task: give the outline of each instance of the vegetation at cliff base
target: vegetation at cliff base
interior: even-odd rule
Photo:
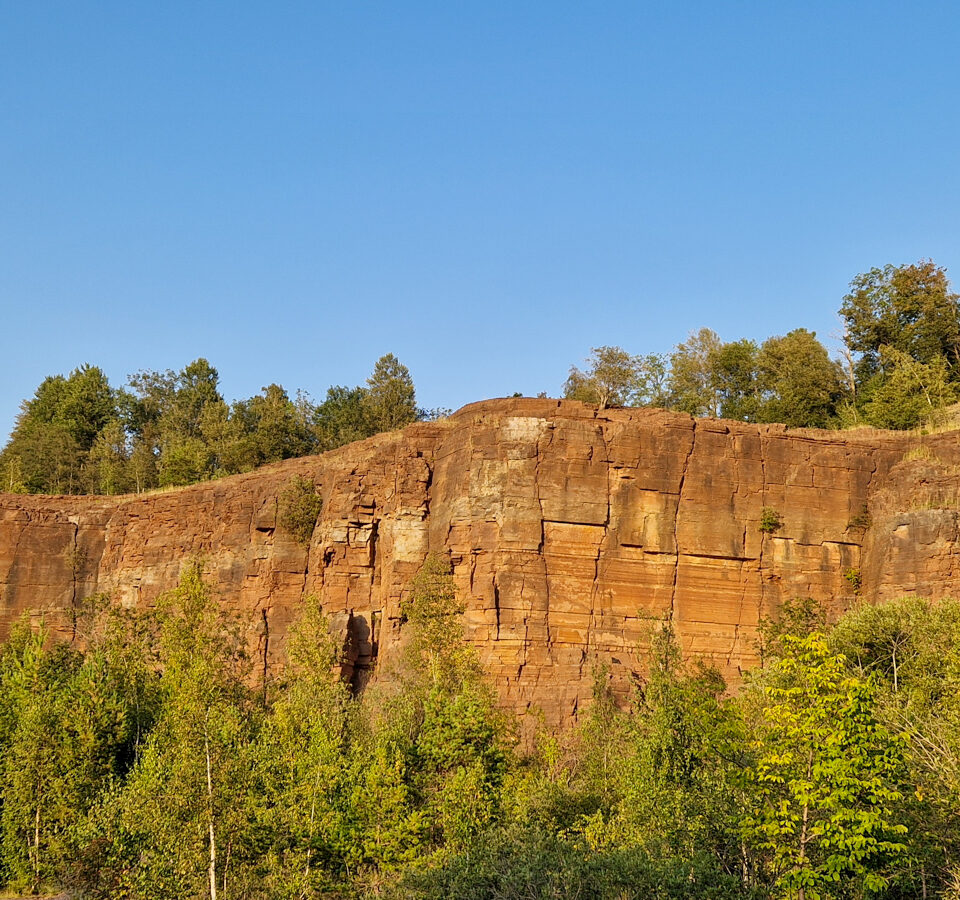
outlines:
[[[77,898],[322,898],[637,898],[951,898],[960,881],[960,604],[912,599],[855,609],[830,628],[810,602],[792,605],[764,631],[764,667],[750,674],[743,691],[731,698],[716,670],[686,664],[668,623],[650,623],[647,670],[628,698],[615,701],[604,668],[596,670],[593,702],[574,729],[561,734],[540,730],[530,748],[517,743],[517,723],[498,708],[463,630],[461,603],[445,560],[431,556],[404,594],[404,641],[382,677],[359,696],[351,693],[337,672],[345,635],[333,632],[315,600],[309,599],[289,634],[283,673],[269,679],[239,623],[226,613],[195,564],[186,566],[179,586],[147,611],[128,610],[91,598],[78,621],[78,641],[65,644],[44,628],[19,624],[0,652],[0,884],[21,893],[65,888]]]

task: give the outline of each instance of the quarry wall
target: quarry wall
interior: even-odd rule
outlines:
[[[953,593],[960,540],[960,439],[956,432],[922,437],[870,430],[837,433],[701,419],[655,410],[603,410],[571,401],[512,399],[476,403],[439,422],[418,424],[325,454],[271,465],[255,472],[167,492],[114,498],[0,495],[0,640],[25,612],[69,635],[82,599],[102,591],[127,607],[148,604],[176,583],[183,564],[199,557],[220,601],[239,612],[253,649],[272,668],[282,663],[285,634],[307,594],[317,594],[347,649],[347,676],[359,684],[390,665],[402,637],[400,610],[405,588],[429,551],[448,554],[465,609],[464,625],[505,705],[542,716],[550,727],[568,722],[591,694],[594,667],[606,663],[613,689],[627,691],[631,677],[643,670],[642,647],[652,619],[671,618],[686,651],[714,662],[733,685],[758,660],[757,625],[792,597],[813,597],[837,614],[862,597],[876,602],[911,592],[935,598]],[[277,498],[295,474],[314,479],[325,503],[308,548],[277,528]]]

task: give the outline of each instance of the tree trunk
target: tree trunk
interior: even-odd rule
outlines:
[[[40,863],[39,859],[40,855],[39,845],[40,839],[40,798],[38,793],[36,809],[35,810],[34,835],[34,890],[39,892],[40,884]]]
[[[206,766],[207,789],[209,810],[209,870],[210,900],[217,900],[216,865],[216,849],[213,802],[211,764],[209,742],[206,726],[204,730]]]

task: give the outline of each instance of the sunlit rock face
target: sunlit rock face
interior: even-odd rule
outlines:
[[[569,401],[514,399],[474,403],[442,422],[415,425],[328,453],[269,466],[252,473],[167,492],[115,498],[0,495],[0,639],[25,612],[70,635],[81,600],[100,591],[126,606],[144,606],[175,584],[184,563],[199,558],[220,600],[243,617],[253,651],[271,668],[282,663],[286,632],[307,594],[317,594],[346,647],[346,674],[357,686],[388,670],[402,636],[401,606],[406,586],[430,551],[448,556],[465,608],[464,625],[505,705],[556,726],[573,719],[592,693],[593,672],[606,663],[614,690],[627,691],[633,674],[643,672],[643,647],[654,623],[670,618],[687,652],[713,661],[735,687],[743,670],[758,663],[758,624],[791,597],[813,597],[837,613],[861,596],[877,601],[911,592],[937,598],[951,593],[957,566],[960,443],[956,433],[922,438],[886,432],[823,432],[710,420],[653,410],[604,410]],[[308,548],[277,527],[277,498],[295,474],[314,479],[325,503]]]

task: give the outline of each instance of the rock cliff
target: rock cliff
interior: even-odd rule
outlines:
[[[541,709],[548,724],[564,723],[590,695],[592,669],[605,662],[616,690],[644,667],[640,647],[651,618],[671,617],[687,652],[712,659],[733,684],[757,659],[757,625],[787,598],[812,596],[839,612],[861,594],[877,601],[912,591],[936,598],[951,592],[960,537],[960,443],[956,433],[925,437],[873,431],[833,433],[707,420],[653,410],[604,410],[569,401],[514,399],[474,403],[442,422],[419,424],[320,456],[291,460],[242,475],[173,491],[119,498],[0,495],[0,640],[25,611],[69,632],[75,607],[84,597],[102,591],[126,605],[146,604],[175,584],[183,563],[199,556],[222,601],[239,611],[266,666],[280,660],[285,634],[305,595],[315,592],[348,645],[348,675],[360,683],[396,650],[400,634],[400,605],[406,585],[429,551],[448,553],[466,608],[465,625],[506,705],[518,710]],[[277,497],[295,474],[316,482],[325,503],[309,547],[303,547],[277,527]]]

